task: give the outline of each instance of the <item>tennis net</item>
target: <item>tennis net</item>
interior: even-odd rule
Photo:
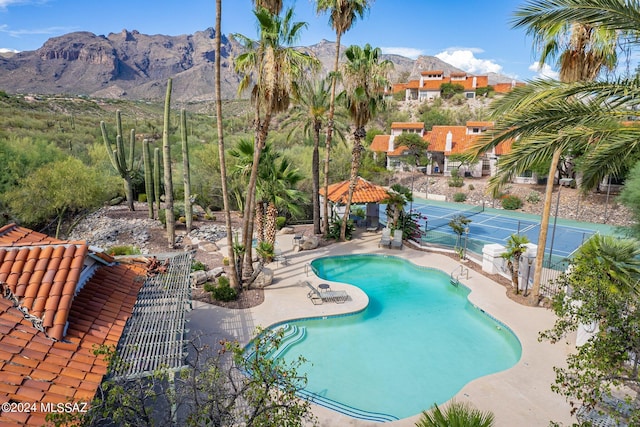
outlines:
[[[481,205],[473,206],[466,209],[458,210],[454,210],[450,213],[440,217],[436,217],[430,216],[427,218],[425,228],[427,231],[447,226],[452,219],[457,216],[463,216],[468,218],[477,214],[484,212],[485,208],[484,201]]]

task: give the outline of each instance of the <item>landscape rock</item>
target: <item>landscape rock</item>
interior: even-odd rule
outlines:
[[[295,233],[295,229],[292,227],[287,226],[283,227],[279,230],[278,234],[285,235],[289,234],[293,234]]]
[[[255,281],[254,282],[254,286],[258,287],[259,288],[263,288],[272,284],[274,274],[272,270],[268,268],[264,267],[263,267],[262,271],[259,273]]]
[[[310,236],[305,238],[302,242],[300,246],[302,250],[311,250],[316,249],[319,245],[320,242],[318,237],[314,235],[315,236]]]

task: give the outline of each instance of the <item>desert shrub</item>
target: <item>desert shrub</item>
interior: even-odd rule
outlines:
[[[214,283],[210,282],[206,282],[203,286],[203,290],[207,292],[213,292],[215,288],[216,287]]]
[[[473,184],[469,184],[468,186],[468,190],[472,191],[475,190],[475,186]]]
[[[195,259],[192,263],[191,267],[191,271],[206,271],[207,269],[206,265],[200,261],[196,260]]]
[[[453,201],[456,202],[463,202],[466,200],[467,196],[465,193],[459,192],[457,192],[453,194]]]
[[[130,245],[116,245],[118,246],[113,246],[106,250],[111,256],[134,255],[141,254],[140,249],[134,246]]]
[[[166,209],[160,209],[159,212],[158,218],[161,223],[165,226],[166,226]],[[173,214],[174,212],[174,221],[178,220],[181,216],[179,210],[177,210],[174,206]]]
[[[530,203],[535,204],[537,204],[541,199],[541,194],[537,191],[533,190],[526,196],[525,200]]]
[[[463,178],[459,173],[459,170],[456,168],[451,171],[451,176],[449,180],[448,181],[448,186],[451,187],[461,187],[464,185]]]
[[[330,222],[328,237],[339,241],[340,236],[341,224],[341,220],[337,219]],[[346,240],[350,240],[352,236],[354,229],[354,223],[352,220],[348,220],[346,230]]]
[[[286,222],[286,217],[280,216],[279,215],[276,219],[276,226],[278,230],[282,229],[285,226]]]
[[[142,193],[138,195],[138,201],[142,203],[143,203],[147,202],[147,195],[144,193]]]
[[[212,297],[217,300],[225,302],[235,300],[237,297],[237,291],[230,287],[228,278],[221,276],[218,280],[218,285],[214,287],[211,293]]]
[[[522,206],[523,202],[522,201],[519,197],[512,195],[508,195],[503,197],[501,203],[503,208],[507,210],[514,210],[518,209]]]

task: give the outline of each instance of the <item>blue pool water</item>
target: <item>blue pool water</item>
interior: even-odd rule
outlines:
[[[333,402],[362,411],[387,414],[397,419],[414,415],[436,403],[440,404],[448,400],[466,384],[476,378],[507,369],[519,360],[521,353],[520,343],[511,331],[468,302],[467,297],[469,290],[463,286],[455,287],[450,284],[448,275],[439,270],[419,267],[401,258],[369,255],[346,256],[321,258],[312,262],[312,268],[320,278],[349,283],[359,287],[370,297],[369,307],[361,313],[347,316],[289,322],[302,332],[279,356],[291,361],[301,355],[309,361],[302,368],[308,379],[307,392],[326,400],[325,405],[332,406]]]

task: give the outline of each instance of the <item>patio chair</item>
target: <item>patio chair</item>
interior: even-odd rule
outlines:
[[[382,231],[382,235],[378,245],[378,247],[385,246],[391,247],[391,234],[390,236],[391,230],[388,228],[384,228]]]
[[[403,244],[402,238],[403,232],[402,234],[402,230],[396,230],[394,235],[390,243],[390,247],[392,248],[396,248],[401,249]]]
[[[336,291],[329,291],[321,292],[308,281],[302,281],[301,284],[306,285],[310,290],[307,295],[311,300],[314,305],[319,305],[326,301],[327,302],[344,303],[348,299],[348,295],[346,291],[342,290]]]
[[[367,226],[366,231],[371,232],[375,232],[378,230],[379,226],[379,218],[377,217],[371,217],[370,222],[371,223]]]

